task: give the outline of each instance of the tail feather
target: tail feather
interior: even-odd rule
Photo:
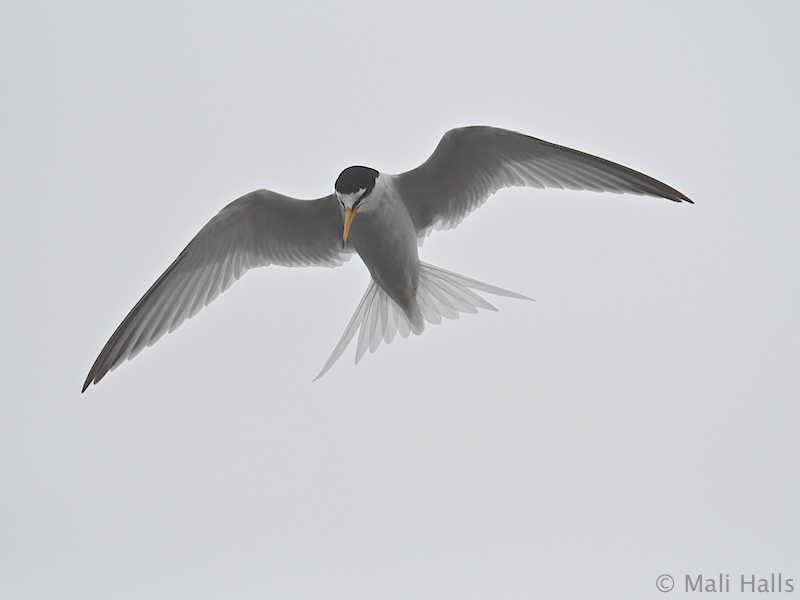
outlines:
[[[480,308],[494,311],[498,310],[479,295],[476,291],[507,297],[531,300],[528,297],[457,274],[425,263],[420,263],[420,274],[416,300],[424,320],[434,324],[441,324],[442,318],[457,319],[460,313],[476,313]],[[405,339],[412,331],[418,335],[422,333],[423,327],[415,326],[399,305],[394,302],[372,279],[366,291],[340,340],[315,380],[327,372],[344,352],[358,330],[358,338],[355,363],[359,362],[368,349],[372,353],[379,347],[381,342],[391,343],[398,332]]]

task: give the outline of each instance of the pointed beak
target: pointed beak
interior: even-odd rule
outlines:
[[[359,207],[355,207],[355,209],[346,208],[344,218],[343,243],[343,248],[346,243],[348,238],[350,229],[354,218]]]

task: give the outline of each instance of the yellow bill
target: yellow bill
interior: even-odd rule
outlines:
[[[346,208],[344,218],[343,243],[343,247],[347,240],[352,223],[358,209],[358,206],[353,209]]]

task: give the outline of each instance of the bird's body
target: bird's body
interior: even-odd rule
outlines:
[[[678,202],[691,200],[680,192],[652,178],[610,161],[514,132],[488,127],[467,127],[448,131],[431,157],[417,168],[399,175],[384,174],[365,166],[346,168],[336,181],[334,194],[315,200],[298,200],[266,190],[253,191],[223,208],[197,235],[131,311],[106,344],[89,372],[83,390],[198,312],[250,268],[278,264],[286,266],[337,266],[357,252],[373,278],[342,338],[318,377],[329,369],[359,330],[356,363],[367,349],[374,351],[382,341],[389,344],[396,334],[422,333],[425,321],[435,323],[462,313],[493,308],[476,291],[521,298],[526,297],[422,263],[418,254],[419,241],[434,228],[452,228],[500,188],[513,186],[550,187],[657,196]]]
[[[420,266],[417,234],[410,216],[395,187],[391,176],[379,174],[376,180],[375,188],[370,195],[370,205],[360,209],[357,228],[352,229],[348,239],[367,267],[373,279],[380,287],[403,311],[409,319],[414,331],[421,331],[423,324],[422,315],[417,303],[417,293]]]

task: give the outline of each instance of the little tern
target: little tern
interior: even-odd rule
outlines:
[[[476,292],[520,298],[524,296],[420,262],[417,247],[431,230],[453,228],[500,189],[507,187],[555,188],[644,195],[692,203],[687,196],[658,180],[608,160],[508,130],[483,126],[457,128],[446,133],[431,156],[419,167],[398,175],[389,175],[365,166],[348,167],[336,180],[333,194],[314,200],[298,200],[264,189],[251,192],[227,205],[207,223],[127,315],[101,351],[85,381],[82,391],[196,314],[251,268],[270,265],[297,266],[339,266],[356,251],[372,274],[370,284],[337,346],[317,377],[321,376],[334,364],[359,330],[356,364],[368,348],[373,353],[382,341],[389,344],[396,335],[422,334],[425,322],[440,324],[442,317],[457,318],[460,312],[476,312],[480,308],[497,310]]]

